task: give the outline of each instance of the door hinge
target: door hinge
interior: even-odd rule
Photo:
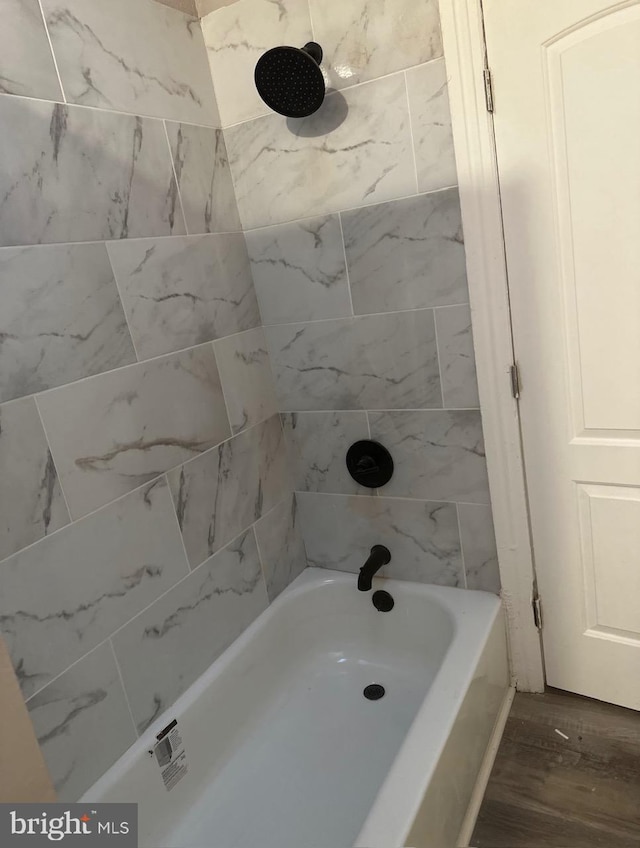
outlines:
[[[492,75],[489,68],[484,68],[483,73],[486,108],[489,113],[494,113],[494,103],[493,90]]]
[[[540,597],[534,597],[532,602],[533,614],[534,622],[537,629],[541,632],[543,623],[542,618],[542,610]]]
[[[512,394],[515,400],[520,398],[521,389],[521,385],[519,369],[518,365],[515,362],[510,368],[510,375]]]

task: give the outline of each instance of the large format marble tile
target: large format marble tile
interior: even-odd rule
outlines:
[[[0,249],[0,401],[37,392],[137,361],[108,257],[103,243],[81,245],[58,245]]]
[[[467,588],[499,593],[501,585],[491,507],[487,505],[458,504],[461,537],[465,568]]]
[[[188,232],[192,234],[239,231],[241,227],[224,137],[222,131],[196,126],[167,122],[166,126]]]
[[[55,466],[52,459],[34,400],[29,398],[0,406],[0,560],[16,552],[69,523],[70,519],[61,490]]]
[[[61,0],[41,0],[63,85],[68,102],[114,110],[218,126],[219,120],[201,31],[197,21],[182,13],[148,0]]]
[[[370,495],[375,491],[358,485],[348,472],[346,466],[346,452],[354,442],[370,438],[366,412],[349,410],[328,412],[301,412],[283,413],[282,419],[289,456],[293,470],[296,489],[303,491]]]
[[[193,569],[243,531],[284,498],[292,488],[282,430],[278,415],[246,431],[169,474],[169,481],[190,564]]]
[[[37,399],[61,481],[73,519],[84,515],[220,442],[231,435],[212,345],[204,346],[132,366],[45,393]]]
[[[29,697],[165,592],[188,572],[170,495],[165,480],[158,480],[6,560],[2,565],[2,591],[0,595],[0,630],[5,636],[24,695]]]
[[[247,232],[246,238],[254,281],[264,324],[270,324],[351,316],[352,311],[345,266],[343,241],[338,215],[330,215]]]
[[[489,504],[489,493],[480,411],[419,411],[373,412],[369,415],[372,438],[382,442],[393,455],[395,463],[394,476],[385,487],[385,494],[401,497],[413,497],[434,500]]]
[[[372,546],[378,543],[387,546],[392,556],[391,562],[379,572],[380,576],[453,586],[464,586],[464,580],[456,508],[453,504],[386,498],[368,498],[352,496],[297,493],[303,534],[309,565],[330,568],[357,573],[368,557]]]
[[[306,554],[299,524],[299,517],[296,499],[293,493],[256,523],[255,529],[269,600],[273,601],[306,567]]]
[[[113,641],[131,707],[140,734],[189,687],[269,604],[253,531],[250,529],[202,565],[168,593],[114,636]]]
[[[96,110],[37,101],[5,97],[0,100],[0,130],[3,140],[3,167],[0,176],[0,244],[8,245],[99,240],[143,236],[181,234],[185,232],[170,155],[162,122]]]
[[[274,114],[233,127],[225,132],[240,214],[245,230],[391,199],[416,193],[416,181],[410,134],[404,75],[399,74],[341,93],[337,92],[328,96],[320,110],[308,118],[293,121]]]
[[[472,332],[470,308],[466,305],[459,305],[435,310],[435,314],[442,382],[444,407],[449,408],[468,408],[479,407],[479,402]]]
[[[216,341],[214,347],[232,431],[234,435],[278,413],[278,405],[263,328],[257,328]]]
[[[31,720],[58,796],[59,801],[75,802],[137,739],[111,645],[106,641],[28,701]]]
[[[120,290],[132,335],[139,356],[143,359],[178,350],[258,326],[260,318],[246,247],[242,233],[177,237],[170,239],[147,239],[110,242],[107,248]]]
[[[453,189],[342,213],[347,263],[355,313],[362,314],[462,303],[468,301],[465,258],[458,190]]]
[[[406,73],[419,191],[426,192],[457,184],[457,176],[446,75],[445,60],[440,59],[410,70]]]
[[[270,113],[269,108],[259,96],[255,87],[254,74],[255,65],[262,54],[273,47],[280,45],[293,45],[299,48],[312,39],[312,31],[307,0],[238,0],[231,5],[203,18],[202,27],[223,127]]]
[[[366,316],[349,319],[302,324],[276,325],[265,328],[281,409],[288,411],[343,409],[365,409],[430,408],[442,406],[433,310],[418,310],[413,312]]]
[[[38,0],[4,0],[2,7],[2,26],[0,30],[0,93],[12,94],[51,100],[62,100],[62,95]]]
[[[409,0],[310,0],[311,15],[313,20],[315,38],[325,49],[324,65],[329,68],[329,82],[332,87],[341,88],[377,78],[430,60],[442,55],[438,0],[423,0],[419,3]]]

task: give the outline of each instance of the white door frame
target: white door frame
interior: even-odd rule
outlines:
[[[538,692],[544,690],[544,675],[540,635],[534,623],[532,607],[535,579],[520,431],[518,405],[512,394],[510,370],[514,360],[499,188],[492,119],[486,108],[484,84],[485,50],[481,0],[439,0],[464,233],[475,351],[490,488],[498,552],[503,601],[507,616],[512,678],[518,690]]]

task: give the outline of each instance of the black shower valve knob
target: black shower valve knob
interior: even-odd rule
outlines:
[[[364,455],[358,459],[356,469],[359,474],[370,474],[379,472],[380,468],[379,466],[373,457],[369,455]]]
[[[384,485],[391,479],[394,469],[394,464],[390,453],[383,445],[372,440],[361,440],[351,445],[347,453],[346,460],[347,468],[352,478],[361,485],[368,488],[378,488]]]

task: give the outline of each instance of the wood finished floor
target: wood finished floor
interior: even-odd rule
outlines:
[[[640,713],[554,690],[541,695],[517,694],[495,762],[471,843],[476,848],[609,848],[640,848]],[[566,740],[555,732],[556,727],[570,738]]]

